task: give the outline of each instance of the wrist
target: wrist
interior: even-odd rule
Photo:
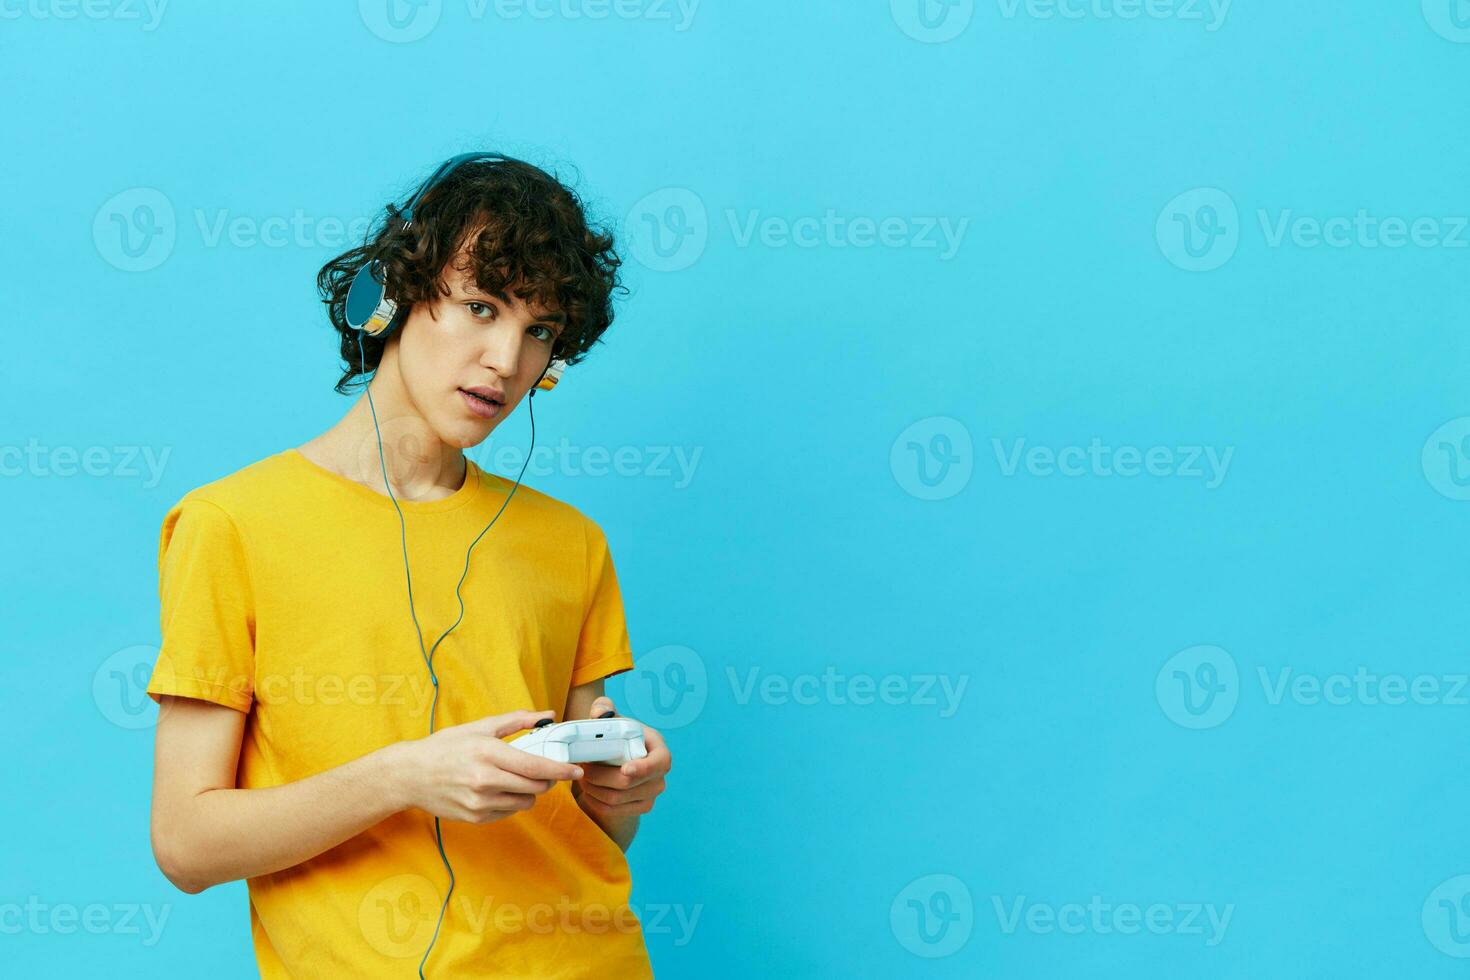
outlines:
[[[639,826],[639,815],[635,814],[616,816],[607,814],[594,804],[589,804],[584,801],[579,782],[572,782],[572,792],[574,800],[587,816],[602,830],[605,835],[626,852]]]
[[[383,789],[394,814],[413,807],[415,797],[412,780],[413,770],[411,758],[413,739],[389,744],[371,753],[369,757],[373,765],[374,782]]]

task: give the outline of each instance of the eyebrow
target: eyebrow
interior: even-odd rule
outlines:
[[[535,323],[553,323],[559,326],[566,327],[568,320],[564,312],[557,310],[545,314],[535,319]],[[487,292],[477,287],[471,287],[468,291],[491,296],[508,306],[513,305],[503,291]]]

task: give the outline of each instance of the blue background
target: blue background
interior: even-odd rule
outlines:
[[[604,344],[537,408],[541,443],[701,452],[693,479],[555,471],[527,482],[582,508],[606,530],[619,569],[636,656],[685,673],[638,671],[612,686],[672,740],[677,770],[632,850],[635,905],[699,910],[696,928],[647,936],[659,976],[1046,977],[1462,976],[1470,944],[1468,786],[1454,772],[1466,744],[1467,604],[1462,467],[1470,406],[1463,216],[1470,212],[1469,4],[1237,0],[1213,31],[1209,6],[1123,20],[1108,0],[1071,0],[1076,19],[995,0],[928,9],[955,37],[935,42],[906,2],[700,3],[684,30],[676,8],[633,3],[636,17],[508,16],[453,0],[422,7],[403,41],[373,3],[169,4],[151,30],[146,9],[104,4],[66,20],[57,0],[9,0],[0,9],[0,117],[6,136],[0,270],[7,311],[2,447],[50,447],[0,480],[7,530],[0,728],[10,748],[0,870],[0,960],[9,974],[253,977],[244,884],[182,896],[155,869],[147,839],[152,730],[127,658],[158,643],[156,549],[162,515],[185,491],[324,431],[348,408],[312,277],[341,246],[321,233],[274,245],[208,235],[217,220],[365,217],[454,152],[491,146],[560,170],[625,238],[630,296]],[[1014,446],[1083,447],[1232,447],[1225,479],[1004,466]],[[1438,222],[1444,244],[1310,246],[1269,234],[1279,220],[1359,213]],[[1438,682],[1431,704],[1273,698],[1260,673],[1328,679],[1362,670]],[[163,936],[34,928],[3,912],[34,897],[47,905],[168,905]],[[898,218],[904,244],[865,246],[851,236],[808,247],[738,234],[753,216],[791,222],[831,210],[846,220]],[[1008,927],[1011,908],[1087,903],[1169,907],[1173,929]],[[849,678],[899,675],[911,697],[859,705],[840,687],[805,703],[743,690],[751,669],[789,684],[831,668]],[[116,221],[165,229],[157,194],[173,209],[172,229],[133,272]],[[111,476],[57,475],[56,447],[105,447]],[[1192,904],[1232,910],[1221,941],[1179,927]],[[968,223],[956,254],[921,244],[924,218]],[[160,481],[125,472],[122,446],[170,452]],[[1208,245],[1205,271],[1187,271],[1168,229],[1187,227]],[[968,685],[954,713],[917,695],[926,675]],[[1219,686],[1193,662],[1176,675],[1170,658],[1203,644]],[[1197,188],[1223,193],[1237,216],[1189,204]],[[496,445],[525,445],[523,410],[496,432]],[[1198,704],[1234,705],[1191,728]]]

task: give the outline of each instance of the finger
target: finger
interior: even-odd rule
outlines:
[[[521,812],[534,806],[538,798],[535,794],[529,794],[506,792],[497,792],[484,797],[483,804],[486,808],[496,811],[502,811]]]
[[[664,738],[659,730],[647,725],[643,725],[643,734],[645,747],[651,755],[657,750],[667,751],[668,747]]]
[[[481,720],[487,733],[499,738],[533,727],[543,718],[554,718],[554,711],[549,710],[536,712],[522,710],[501,715],[491,716]]]
[[[642,759],[631,760],[620,767],[621,773],[637,781],[641,781],[653,776],[663,775],[672,770],[672,758],[666,743],[659,731],[644,725],[644,741],[648,754]]]
[[[613,788],[626,788],[627,778],[622,775],[618,766],[600,763],[589,763],[584,765],[585,774],[582,781],[585,785],[595,785]]]
[[[520,811],[513,809],[507,804],[495,805],[476,797],[460,805],[452,815],[446,814],[451,819],[467,822],[478,823],[502,817]]]
[[[663,792],[666,787],[663,779],[659,778],[637,787],[622,790],[582,783],[582,793],[584,797],[591,796],[600,803],[610,806],[615,806],[653,799]]]
[[[620,767],[608,765],[590,765],[586,766],[587,774],[582,781],[583,785],[593,785],[618,790],[629,789],[652,777],[639,777],[631,776],[623,772]]]
[[[501,743],[508,751],[497,754],[495,761],[501,769],[532,779],[562,781],[583,779],[584,770],[578,765],[550,760],[515,748],[514,743]]]
[[[535,795],[547,792],[555,785],[555,781],[549,778],[543,779],[526,777],[516,772],[501,769],[495,781],[494,791],[519,794],[530,794]]]
[[[600,696],[593,703],[589,712],[589,718],[594,719],[599,719],[616,716],[616,711],[615,704],[611,698],[606,696]]]

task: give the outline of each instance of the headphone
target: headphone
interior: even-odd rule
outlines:
[[[398,515],[410,612],[419,646],[433,686],[433,693],[429,716],[429,734],[434,733],[439,682],[432,660],[438,645],[463,621],[465,609],[460,589],[468,573],[471,552],[499,518],[514,496],[534,450],[535,441],[534,396],[537,390],[551,390],[556,386],[566,365],[564,361],[552,359],[531,392],[528,401],[531,431],[531,448],[509,493],[487,525],[470,544],[466,552],[464,568],[454,591],[460,607],[458,617],[426,651],[415,611],[406,536],[406,522],[388,477],[380,427],[369,384],[365,389],[377,437],[383,480]],[[361,365],[365,363],[362,335],[385,336],[402,323],[397,303],[389,298],[381,261],[374,259],[361,267],[354,277],[345,302],[345,319],[356,335]],[[414,195],[409,204],[397,217],[402,223],[398,231],[406,231],[412,224],[414,210],[432,189],[464,162],[483,159],[507,160],[503,155],[490,153],[466,153],[454,157],[442,164]],[[424,980],[424,966],[437,939],[455,884],[454,872],[444,848],[440,818],[434,816],[435,840],[441,860],[449,876],[449,883],[432,936],[417,970],[420,980]]]
[[[376,337],[388,335],[402,323],[398,303],[388,295],[386,276],[381,260],[376,258],[362,266],[354,276],[346,297],[344,313],[347,325],[360,333]],[[463,164],[472,161],[485,160],[504,161],[509,158],[497,153],[471,152],[458,155],[444,162],[427,180],[397,215],[396,220],[400,222],[399,233],[408,231],[412,225],[414,212],[429,192]],[[551,391],[559,381],[566,367],[565,361],[553,358],[532,391],[532,398],[536,390]]]

